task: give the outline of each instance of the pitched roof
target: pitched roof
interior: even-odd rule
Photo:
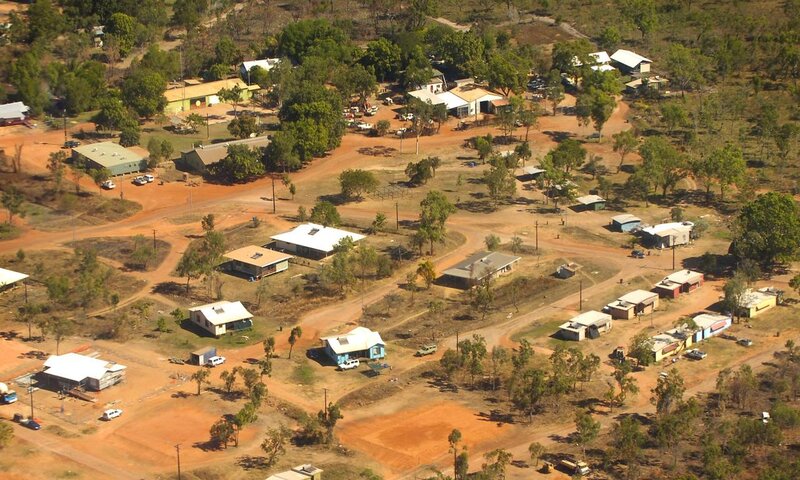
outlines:
[[[10,285],[30,277],[26,274],[5,269],[0,267],[0,288],[5,286]]]
[[[641,222],[641,219],[631,214],[620,214],[612,217],[612,221],[621,224],[629,223],[634,222]]]
[[[306,223],[296,227],[290,231],[272,236],[271,239],[288,243],[327,253],[333,251],[334,248],[343,238],[350,237],[354,243],[367,237],[363,235],[342,230],[332,227],[327,227],[312,223]]]
[[[583,205],[591,205],[595,203],[600,203],[605,202],[605,199],[597,195],[587,195],[576,198],[577,202]]]
[[[703,277],[703,273],[696,272],[689,270],[680,270],[682,271],[675,272],[666,277],[655,286],[669,289],[673,289],[681,285],[688,283],[693,283],[701,281]]]
[[[647,302],[654,299],[658,299],[658,294],[650,291],[638,289],[619,297],[618,301],[634,304],[638,304]]]
[[[423,102],[428,103],[435,105],[441,104],[446,102],[440,98],[438,94],[432,92],[427,89],[423,88],[423,89],[414,90],[408,92],[408,95],[418,99]]]
[[[230,145],[248,145],[251,149],[265,147],[270,143],[270,136],[262,136],[260,137],[249,138],[207,145],[202,145],[194,149],[183,152],[185,154],[192,152],[196,154],[203,164],[207,166],[220,161],[227,157],[227,147]]]
[[[634,68],[643,62],[652,63],[652,60],[646,58],[629,50],[619,49],[615,53],[611,55],[610,59],[615,61],[630,68]]]
[[[465,101],[470,103],[474,101],[488,101],[501,99],[503,96],[492,92],[476,85],[465,85],[463,86],[458,86],[450,90],[451,93],[457,96]]]
[[[268,58],[266,59],[259,59],[250,61],[246,61],[242,62],[241,67],[248,73],[252,68],[257,66],[267,71],[271,70],[273,68],[280,62],[280,58]]]
[[[254,316],[238,301],[234,302],[224,301],[217,302],[187,309],[191,312],[200,311],[205,319],[212,324],[216,326],[222,325],[234,321],[251,318]]]
[[[23,119],[27,116],[25,115],[30,111],[30,107],[26,106],[23,102],[15,102],[11,103],[5,104],[0,105],[0,119],[5,120],[12,120]]]
[[[164,95],[169,103],[184,99],[190,99],[217,95],[220,90],[224,88],[232,89],[235,85],[244,90],[257,90],[261,88],[257,85],[252,85],[248,86],[243,80],[238,78],[234,79],[227,79],[211,82],[201,83],[193,85],[181,86],[167,90]]]
[[[593,58],[593,66],[601,66],[610,63],[610,58],[607,52],[603,51],[599,51],[597,52],[589,53],[588,55]],[[573,58],[573,65],[577,67],[581,66],[582,64],[577,56]]]
[[[526,166],[521,169],[522,174],[521,172],[520,176],[525,175],[537,175],[545,172],[546,170],[537,167],[531,166]]]
[[[593,310],[584,312],[572,318],[560,326],[559,329],[570,330],[577,330],[590,327],[591,326],[602,326],[612,321],[611,315]]]
[[[732,318],[727,315],[712,314],[704,313],[693,317],[693,321],[700,329],[704,329],[709,328],[716,323],[722,321],[729,320]]]
[[[74,353],[68,353],[60,356],[52,355],[44,362],[45,373],[54,376],[67,379],[75,382],[79,382],[87,378],[100,380],[108,371],[115,372],[125,369],[126,366]]]
[[[439,99],[445,103],[448,110],[465,106],[469,103],[465,101],[465,100],[454,94],[448,91],[449,92],[442,92],[438,94]]]
[[[744,294],[739,302],[739,306],[743,308],[751,308],[759,305],[764,302],[772,299],[776,299],[776,295],[764,290],[766,289],[752,290],[748,289]]]
[[[262,268],[267,266],[273,264],[292,258],[292,256],[284,253],[264,248],[264,247],[253,245],[249,245],[227,253],[223,256],[226,258]]]
[[[682,232],[691,231],[694,225],[693,222],[685,221],[683,222],[675,222],[659,224],[654,226],[643,228],[642,231],[653,236],[662,236],[666,234],[673,233],[672,231]]]
[[[321,340],[327,343],[336,354],[342,354],[366,350],[376,345],[385,345],[379,333],[364,327],[357,327],[344,335],[338,336],[323,337]]]
[[[106,168],[113,168],[114,166],[129,163],[140,162],[144,157],[130,149],[113,142],[98,142],[100,143],[89,144],[76,147],[72,150]]]
[[[476,253],[449,269],[444,271],[444,275],[460,278],[479,280],[503,268],[520,260],[522,257],[509,255],[497,252],[484,252]]]

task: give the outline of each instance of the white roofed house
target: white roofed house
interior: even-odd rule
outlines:
[[[324,350],[329,357],[338,365],[339,365],[350,359],[366,358],[372,360],[385,358],[385,344],[378,332],[372,331],[364,327],[357,327],[343,335],[324,337],[321,338]]]
[[[610,60],[624,73],[636,75],[646,74],[650,72],[652,60],[649,59],[629,50],[620,49],[610,56]]]
[[[259,246],[249,245],[224,254],[224,258],[230,260],[223,265],[224,269],[230,272],[236,272],[250,278],[251,281],[287,270],[292,256],[284,253],[271,250]]]
[[[24,123],[28,117],[31,108],[27,106],[22,102],[14,102],[12,103],[4,104],[0,105],[0,126],[7,125],[14,125]]]
[[[253,326],[253,315],[244,307],[240,301],[233,302],[227,301],[221,301],[200,306],[189,308],[189,320],[194,324],[209,332],[216,337],[225,334],[252,328]]]
[[[590,68],[595,71],[602,71],[602,72],[614,70],[614,67],[610,66],[611,59],[606,51],[598,51],[588,54],[592,61],[589,65]],[[578,57],[573,57],[573,65],[580,68],[583,64]]]
[[[61,355],[52,355],[45,361],[43,370],[39,375],[40,381],[44,386],[58,390],[69,390],[77,387],[94,391],[99,391],[124,381],[126,366],[92,357],[71,353]]]
[[[249,85],[251,84],[250,77],[250,72],[254,67],[258,67],[268,72],[280,62],[280,58],[269,58],[265,59],[260,59],[249,61],[244,61],[240,66],[240,74],[242,79]]]
[[[306,464],[297,466],[289,470],[271,475],[265,480],[321,480],[322,476],[323,470],[310,464]]]
[[[651,313],[658,307],[659,301],[659,297],[658,293],[644,290],[635,290],[619,298],[606,306],[614,319],[632,319],[639,315]]]
[[[599,337],[600,333],[605,333],[611,330],[613,321],[611,315],[593,310],[579,314],[563,324],[559,328],[558,336],[565,340],[581,341],[587,338],[593,339]]]
[[[315,259],[322,259],[331,254],[336,246],[342,239],[349,237],[354,243],[367,237],[363,235],[335,228],[312,223],[305,223],[289,231],[270,237],[275,242],[274,247],[279,250],[287,251],[298,255]]]
[[[13,288],[17,284],[30,276],[26,275],[28,274],[21,273],[6,269],[0,267],[0,292],[4,291],[4,290]]]
[[[660,224],[650,227],[642,228],[641,231],[643,243],[650,247],[660,249],[689,244],[692,238],[693,223],[688,221],[682,222],[675,222]]]
[[[654,291],[663,297],[670,298],[677,298],[682,294],[691,292],[702,286],[705,277],[702,273],[689,270],[680,270],[669,275],[654,286]]]
[[[738,313],[742,316],[750,318],[756,317],[764,311],[769,309],[777,305],[778,294],[776,290],[768,287],[756,290],[748,289],[742,297],[738,306]]]

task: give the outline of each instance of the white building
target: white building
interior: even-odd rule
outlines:
[[[191,322],[216,336],[241,330],[253,328],[253,315],[244,307],[240,301],[233,302],[225,301],[222,301],[195,307],[189,309],[189,318]]]
[[[587,338],[593,339],[599,337],[600,333],[605,333],[611,330],[612,326],[612,317],[608,314],[592,310],[585,312],[574,317],[560,326],[558,334],[563,339],[568,340],[581,341]]]
[[[0,105],[0,126],[5,125],[12,125],[22,123],[27,119],[30,108],[22,102],[15,102],[11,103]]]
[[[63,355],[52,355],[44,362],[44,369],[41,375],[44,384],[51,388],[62,390],[67,390],[77,387],[81,387],[88,390],[99,391],[123,381],[125,377],[125,371],[127,367],[116,363],[74,353],[68,353]]]
[[[297,466],[290,470],[271,475],[266,480],[321,480],[322,476],[323,470],[316,467],[310,464],[303,465]]]
[[[629,50],[620,49],[610,56],[610,60],[614,62],[623,73],[638,74],[642,74],[649,73],[652,60],[649,59]]]
[[[336,246],[342,240],[348,237],[354,242],[367,238],[363,235],[335,228],[312,223],[307,223],[298,226],[291,230],[271,237],[275,242],[275,248],[311,258],[319,259],[324,258],[331,254]]]
[[[691,240],[691,234],[694,226],[693,222],[686,221],[682,222],[675,222],[660,224],[654,226],[643,228],[641,230],[644,242],[654,248],[660,249],[689,244]]]
[[[321,338],[325,352],[338,366],[349,359],[364,358],[371,360],[380,359],[385,357],[385,344],[379,333],[364,327],[356,327],[345,335],[324,337]]]
[[[27,274],[21,273],[5,269],[0,267],[0,291],[7,289],[13,288],[15,284],[29,277]]]
[[[250,82],[251,84],[249,75],[252,68],[258,67],[268,72],[273,68],[280,62],[280,58],[269,58],[267,59],[261,59],[249,61],[244,61],[240,66],[240,74],[242,79],[246,81],[249,86]]]

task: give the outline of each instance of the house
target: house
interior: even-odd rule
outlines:
[[[27,120],[30,109],[31,108],[27,106],[22,102],[14,102],[0,105],[0,126],[23,124]]]
[[[659,298],[658,293],[644,290],[635,290],[619,298],[606,306],[614,319],[632,319],[638,316],[651,313],[658,308]]]
[[[205,173],[208,166],[218,162],[227,157],[228,153],[228,146],[233,145],[246,145],[252,149],[263,148],[269,145],[270,141],[270,136],[262,136],[207,145],[201,145],[193,149],[181,152],[180,168],[200,174]]]
[[[344,335],[325,337],[321,338],[323,348],[325,352],[337,365],[341,364],[350,359],[365,358],[371,360],[385,358],[385,344],[378,332],[372,331],[364,327],[357,327]]]
[[[440,93],[445,91],[446,87],[446,83],[445,78],[443,73],[438,70],[433,69],[433,75],[426,84],[415,85],[418,90],[424,90],[434,94]]]
[[[458,97],[468,104],[460,110],[465,116],[476,115],[481,112],[488,113],[492,111],[491,101],[503,99],[503,96],[490,91],[473,84],[469,85],[457,86],[448,92]]]
[[[218,95],[223,88],[230,89],[237,87],[241,90],[241,98],[242,102],[248,101],[252,96],[253,92],[261,88],[257,85],[248,85],[242,79],[226,79],[212,82],[200,83],[191,82],[190,80],[184,81],[184,85],[167,90],[164,94],[167,100],[167,104],[163,113],[170,114],[202,108],[220,103],[222,103]]]
[[[693,222],[685,221],[683,222],[675,222],[660,224],[651,227],[641,228],[642,242],[653,248],[663,249],[690,243],[692,231],[694,226]]]
[[[434,105],[444,104],[448,113],[460,118],[466,117],[469,113],[468,108],[468,102],[451,92],[432,92],[428,89],[424,88],[408,92],[409,96],[419,99],[420,101]]]
[[[521,173],[516,176],[517,180],[523,182],[536,180],[540,176],[545,172],[545,170],[537,167],[527,166],[520,169]]]
[[[611,330],[612,326],[612,317],[608,314],[592,310],[582,313],[566,322],[559,327],[558,336],[565,340],[581,341],[587,338],[593,339],[598,338],[601,333],[605,333]]]
[[[189,308],[189,321],[206,330],[216,337],[224,334],[242,330],[253,328],[253,315],[244,307],[240,301],[233,302],[227,301],[221,301],[213,303]]]
[[[671,274],[655,285],[654,291],[663,297],[670,298],[676,298],[685,293],[689,293],[695,290],[701,286],[704,280],[703,274],[689,270],[682,270]]]
[[[21,273],[6,269],[0,267],[0,292],[6,290],[13,288],[18,283],[29,277],[27,274]]]
[[[292,256],[287,254],[268,249],[259,246],[249,245],[224,254],[224,258],[231,260],[223,266],[227,271],[237,272],[248,277],[252,280],[257,279],[287,270]]]
[[[94,391],[99,391],[124,381],[126,366],[92,357],[71,353],[61,355],[52,355],[45,361],[43,370],[39,376],[42,384],[55,390],[69,390],[78,387]]]
[[[755,317],[759,315],[764,311],[776,306],[778,297],[774,290],[768,287],[757,290],[748,289],[744,294],[739,302],[738,311],[739,315],[749,318]]]
[[[599,51],[588,54],[593,60],[590,65],[591,70],[604,72],[614,70],[614,67],[610,66],[611,59],[606,51]],[[578,57],[573,57],[573,65],[577,67],[583,66]]]
[[[85,162],[87,168],[96,169],[107,169],[111,176],[123,175],[143,171],[147,169],[147,159],[142,155],[130,149],[113,142],[99,142],[101,143],[88,144],[73,148],[72,153],[73,160]]]
[[[265,59],[261,59],[249,61],[244,61],[240,66],[239,72],[242,79],[246,81],[249,86],[252,82],[250,80],[250,72],[253,67],[258,67],[267,72],[276,66],[280,62],[280,58],[269,58]]]
[[[652,62],[652,60],[646,58],[629,50],[620,49],[611,55],[610,59],[617,68],[622,72],[628,74],[639,75],[649,73]]]
[[[725,315],[702,313],[692,318],[697,328],[693,335],[693,341],[696,343],[707,339],[720,333],[731,326],[732,321],[731,316]]]
[[[625,232],[629,232],[634,229],[641,225],[641,219],[633,215],[629,214],[620,214],[612,217],[611,222],[611,228],[616,231]]]
[[[322,476],[323,470],[306,463],[305,465],[296,466],[290,470],[271,475],[265,480],[321,480]]]
[[[510,272],[521,257],[495,252],[489,252],[483,251],[472,255],[466,259],[443,272],[446,282],[454,285],[460,288],[469,288],[477,284],[486,279],[494,278],[503,274]]]
[[[576,198],[576,200],[580,206],[580,209],[584,211],[596,211],[601,210],[605,208],[606,200],[601,197],[597,195],[587,195]]]
[[[568,264],[563,264],[558,267],[555,273],[556,278],[565,279],[573,277],[576,273],[579,266],[573,262]]]
[[[310,223],[306,223],[296,227],[290,231],[272,236],[271,239],[275,241],[274,245],[276,249],[315,259],[321,259],[327,257],[342,240],[349,237],[354,243],[367,237],[363,235],[331,227]]]
[[[654,362],[658,362],[667,357],[681,352],[690,347],[693,343],[693,333],[690,329],[683,327],[678,327],[652,337],[653,345],[652,350]]]
[[[629,82],[625,83],[626,91],[633,94],[648,90],[646,89],[659,91],[664,88],[669,83],[668,79],[656,75],[645,78],[636,78]]]

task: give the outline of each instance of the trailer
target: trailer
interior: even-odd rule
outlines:
[[[16,391],[9,389],[5,383],[0,383],[0,403],[5,404],[10,404],[15,403],[18,399]]]
[[[217,350],[215,346],[210,346],[195,351],[191,353],[190,362],[191,363],[196,365],[203,366],[207,364],[210,358],[217,356]]]

